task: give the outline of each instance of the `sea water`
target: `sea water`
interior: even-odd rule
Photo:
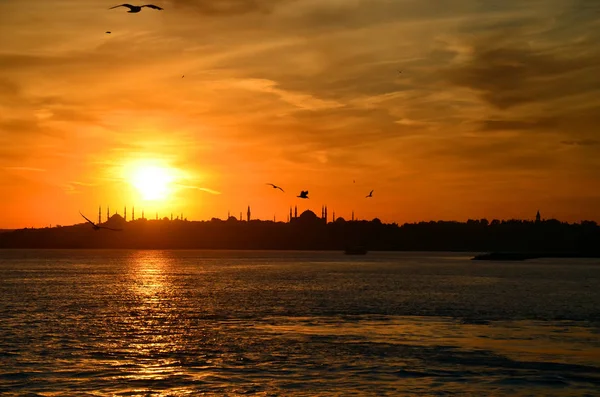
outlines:
[[[370,253],[365,256],[347,256],[337,252],[34,250],[0,250],[0,395],[5,396],[344,396],[459,395],[488,396],[600,396],[600,260],[534,260],[523,262],[495,262],[469,261],[471,255],[452,253]]]

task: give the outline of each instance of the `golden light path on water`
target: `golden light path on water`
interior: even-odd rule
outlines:
[[[453,395],[525,396],[536,395],[576,396],[593,395],[599,382],[600,348],[596,318],[600,275],[599,263],[587,261],[476,265],[459,255],[375,253],[366,258],[347,258],[335,253],[83,250],[79,251],[0,252],[0,319],[0,395],[9,397],[26,395],[153,396],[238,396]]]
[[[134,373],[123,377],[131,381],[168,381],[170,377],[176,377],[185,374],[180,369],[179,361],[175,356],[182,341],[182,333],[170,323],[176,320],[177,303],[173,301],[173,287],[169,275],[172,271],[173,259],[166,251],[137,251],[132,253],[128,261],[128,286],[132,298],[137,304],[134,310],[130,313],[129,322],[134,338],[131,347],[136,356]],[[151,391],[147,388],[136,388],[129,391],[134,395],[147,396]]]

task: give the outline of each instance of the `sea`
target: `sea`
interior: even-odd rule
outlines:
[[[0,396],[497,396],[600,396],[600,259],[542,259],[519,262],[471,261],[472,253],[370,252],[364,256],[350,256],[337,252],[71,250],[0,250]]]

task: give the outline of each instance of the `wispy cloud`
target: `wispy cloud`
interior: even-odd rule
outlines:
[[[561,141],[562,144],[572,146],[593,146],[600,145],[600,141],[595,139],[582,139],[580,140],[567,140]]]
[[[206,192],[215,195],[219,195],[222,193],[221,192],[208,188],[204,187],[191,185],[181,184],[177,183],[176,186],[186,189],[192,189]]]
[[[201,0],[171,0],[171,3],[175,9],[181,8],[198,12],[202,14],[213,16],[227,16],[244,14],[256,12],[265,13],[270,12],[278,5],[291,1],[292,0],[227,0],[223,1]]]
[[[17,171],[36,172],[46,172],[47,170],[45,169],[33,167],[13,166],[6,166],[8,167],[4,167],[4,169]]]

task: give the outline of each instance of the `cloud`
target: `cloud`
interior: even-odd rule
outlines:
[[[494,48],[493,41],[475,45],[471,61],[449,73],[450,79],[454,84],[474,89],[480,93],[481,97],[493,107],[504,110],[520,105],[595,92],[600,80],[600,54],[570,56],[549,54],[544,51],[530,48]]]
[[[498,110],[510,110],[527,105],[537,105],[563,101],[572,97],[578,97],[582,101],[596,96],[600,85],[600,50],[598,28],[600,18],[597,13],[598,4],[584,0],[578,0],[565,7],[566,3],[557,3],[552,7],[546,7],[542,13],[528,16],[527,24],[521,17],[511,18],[521,24],[501,25],[484,20],[478,23],[486,27],[484,31],[481,26],[475,40],[468,28],[464,28],[463,43],[467,49],[465,60],[444,70],[446,77],[452,84],[474,90],[487,103]]]
[[[316,110],[331,108],[341,107],[344,105],[336,101],[321,99],[308,94],[299,93],[288,91],[278,88],[278,84],[273,81],[262,79],[243,79],[239,80],[233,80],[227,83],[230,85],[266,93],[271,93],[276,95],[284,101],[301,109]],[[220,82],[218,81],[213,84],[220,85],[227,82]]]
[[[209,188],[191,185],[181,184],[177,183],[176,186],[187,189],[190,189],[202,191],[215,195],[219,195],[222,193],[220,192]]]
[[[583,139],[579,140],[565,140],[561,141],[561,145],[562,144],[570,146],[595,146],[600,145],[600,141],[595,139]]]
[[[254,13],[267,13],[271,12],[279,5],[289,2],[290,0],[206,0],[171,0],[171,3],[175,9],[179,8],[190,9],[205,15],[216,16],[227,16]]]
[[[77,194],[82,193],[81,187],[90,187],[97,186],[96,184],[76,181],[70,181],[70,182],[63,184],[62,185],[62,186],[67,194]]]
[[[45,169],[33,167],[12,166],[6,166],[8,167],[4,167],[4,169],[11,170],[19,171],[34,172],[46,172],[47,170]]]
[[[523,120],[498,120],[490,119],[481,121],[481,131],[516,131],[539,130],[546,130],[551,129],[557,125],[557,118],[541,118],[543,119],[529,121]]]

